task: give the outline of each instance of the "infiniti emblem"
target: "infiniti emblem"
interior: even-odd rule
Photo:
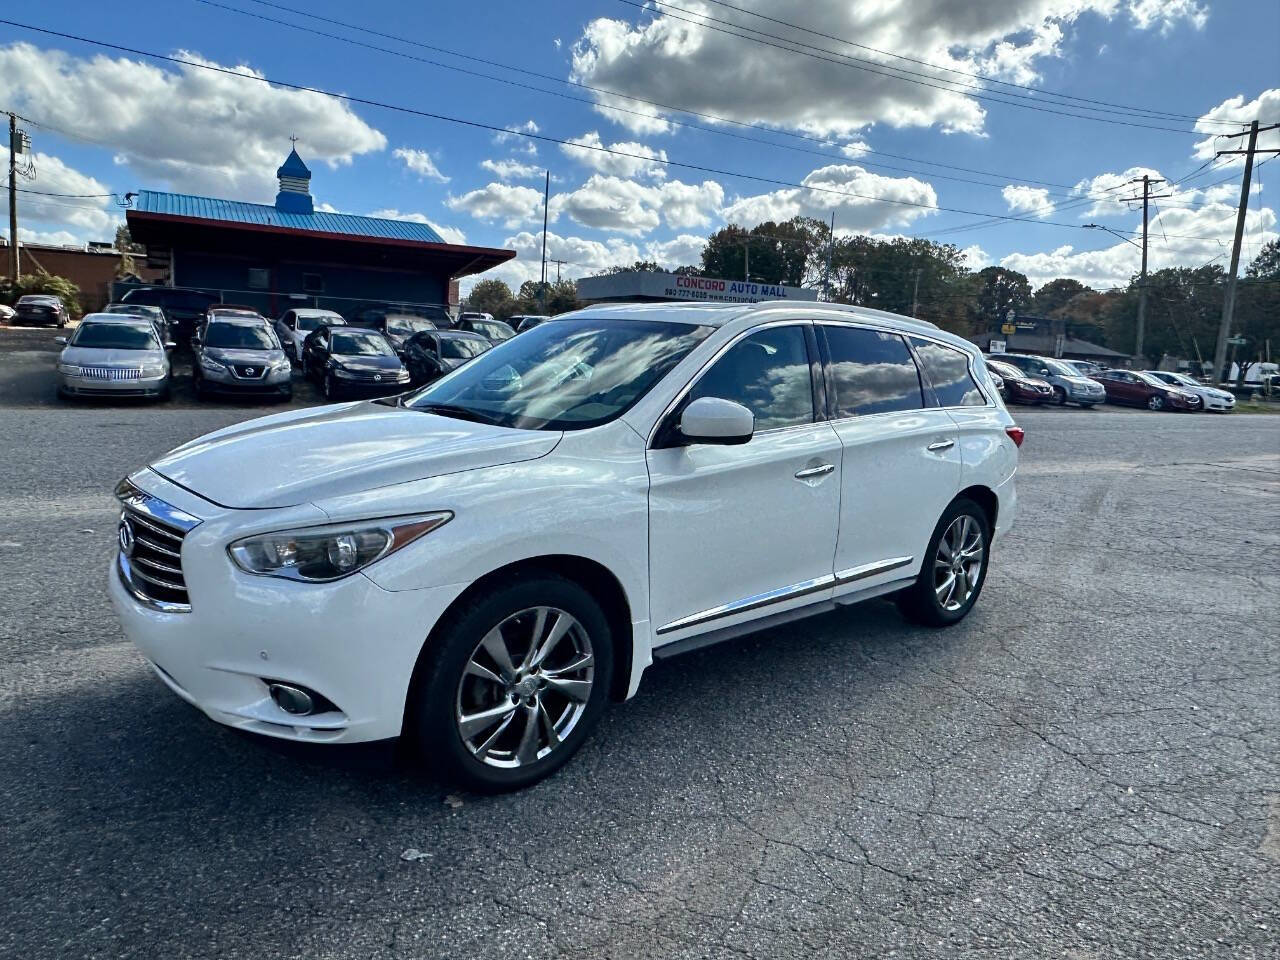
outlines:
[[[133,526],[130,520],[126,518],[122,518],[119,525],[118,532],[118,540],[121,553],[127,558],[132,558],[136,544],[136,540]]]

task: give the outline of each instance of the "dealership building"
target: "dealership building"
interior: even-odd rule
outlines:
[[[649,271],[624,271],[616,273],[579,279],[576,284],[578,299],[586,303],[617,302],[661,302],[688,301],[734,303],[754,303],[764,301],[817,301],[818,291],[799,287]]]
[[[512,250],[447,243],[429,224],[316,210],[309,189],[312,173],[294,150],[277,170],[279,190],[273,205],[142,189],[125,215],[132,239],[146,247],[146,264],[163,271],[163,284],[217,294],[222,302],[248,305],[275,317],[291,306],[319,306],[344,314],[373,303],[441,309],[458,304],[458,279],[482,272],[516,257]]]

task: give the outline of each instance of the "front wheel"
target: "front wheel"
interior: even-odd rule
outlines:
[[[913,622],[930,626],[950,626],[964,618],[976,602],[985,581],[989,558],[990,529],[987,515],[977,503],[967,499],[959,499],[949,507],[937,524],[916,583],[897,594],[897,603],[904,616]]]
[[[1065,391],[1062,387],[1053,387],[1054,402],[1059,406],[1065,406],[1067,402],[1067,396]]]
[[[1153,411],[1159,411],[1163,409],[1164,405],[1164,400],[1161,396],[1155,395],[1149,398],[1147,402],[1148,408]]]
[[[613,667],[613,642],[607,618],[595,599],[579,584],[551,575],[533,575],[492,591],[482,592],[447,617],[422,653],[409,706],[411,723],[424,759],[441,762],[447,778],[477,791],[496,792],[524,787],[551,775],[578,750],[598,721],[608,695]]]
[[[337,393],[337,389],[332,372],[325,375],[323,383],[323,393],[326,400],[331,400],[335,399]]]

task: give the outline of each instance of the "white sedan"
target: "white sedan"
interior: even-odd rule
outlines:
[[[301,363],[303,342],[309,333],[322,325],[342,325],[347,323],[342,316],[332,311],[313,308],[295,308],[287,311],[274,322],[274,329],[287,354],[296,362]]]
[[[630,697],[653,659],[889,593],[913,622],[944,627],[964,619],[981,594],[991,553],[1016,516],[1015,473],[1022,434],[1001,402],[976,347],[925,322],[833,304],[605,304],[560,317],[501,344],[406,397],[293,411],[228,427],[177,448],[120,482],[123,511],[108,590],[126,631],[171,691],[224,725],[288,740],[335,745],[405,736],[423,758],[474,790],[511,790],[548,776],[582,745],[609,700]]]
[[[1199,396],[1203,403],[1203,409],[1207,411],[1230,412],[1234,410],[1236,403],[1236,397],[1229,392],[1204,385],[1185,373],[1152,370],[1145,373],[1166,383]]]

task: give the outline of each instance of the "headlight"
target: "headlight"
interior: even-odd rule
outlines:
[[[162,377],[165,373],[165,366],[161,363],[144,363],[141,369],[141,375],[148,378],[155,377]]]
[[[340,579],[356,572],[416,540],[452,519],[453,513],[444,512],[354,524],[304,528],[258,535],[233,542],[228,547],[228,553],[238,567],[248,573],[309,582],[325,582]]]
[[[406,370],[402,369],[397,373],[396,378],[398,382],[404,382],[410,380],[410,373]]]
[[[347,379],[355,379],[355,374],[344,367],[340,365],[334,365],[334,373],[336,377]]]
[[[83,372],[82,368],[78,365],[59,362],[57,366],[58,372],[65,375],[75,377],[81,376]]]
[[[271,364],[270,369],[274,372],[279,372],[287,370],[291,370],[291,364],[287,357],[286,357]]]
[[[215,373],[224,371],[227,369],[225,365],[218,361],[206,355],[201,355],[200,362],[202,368]]]

